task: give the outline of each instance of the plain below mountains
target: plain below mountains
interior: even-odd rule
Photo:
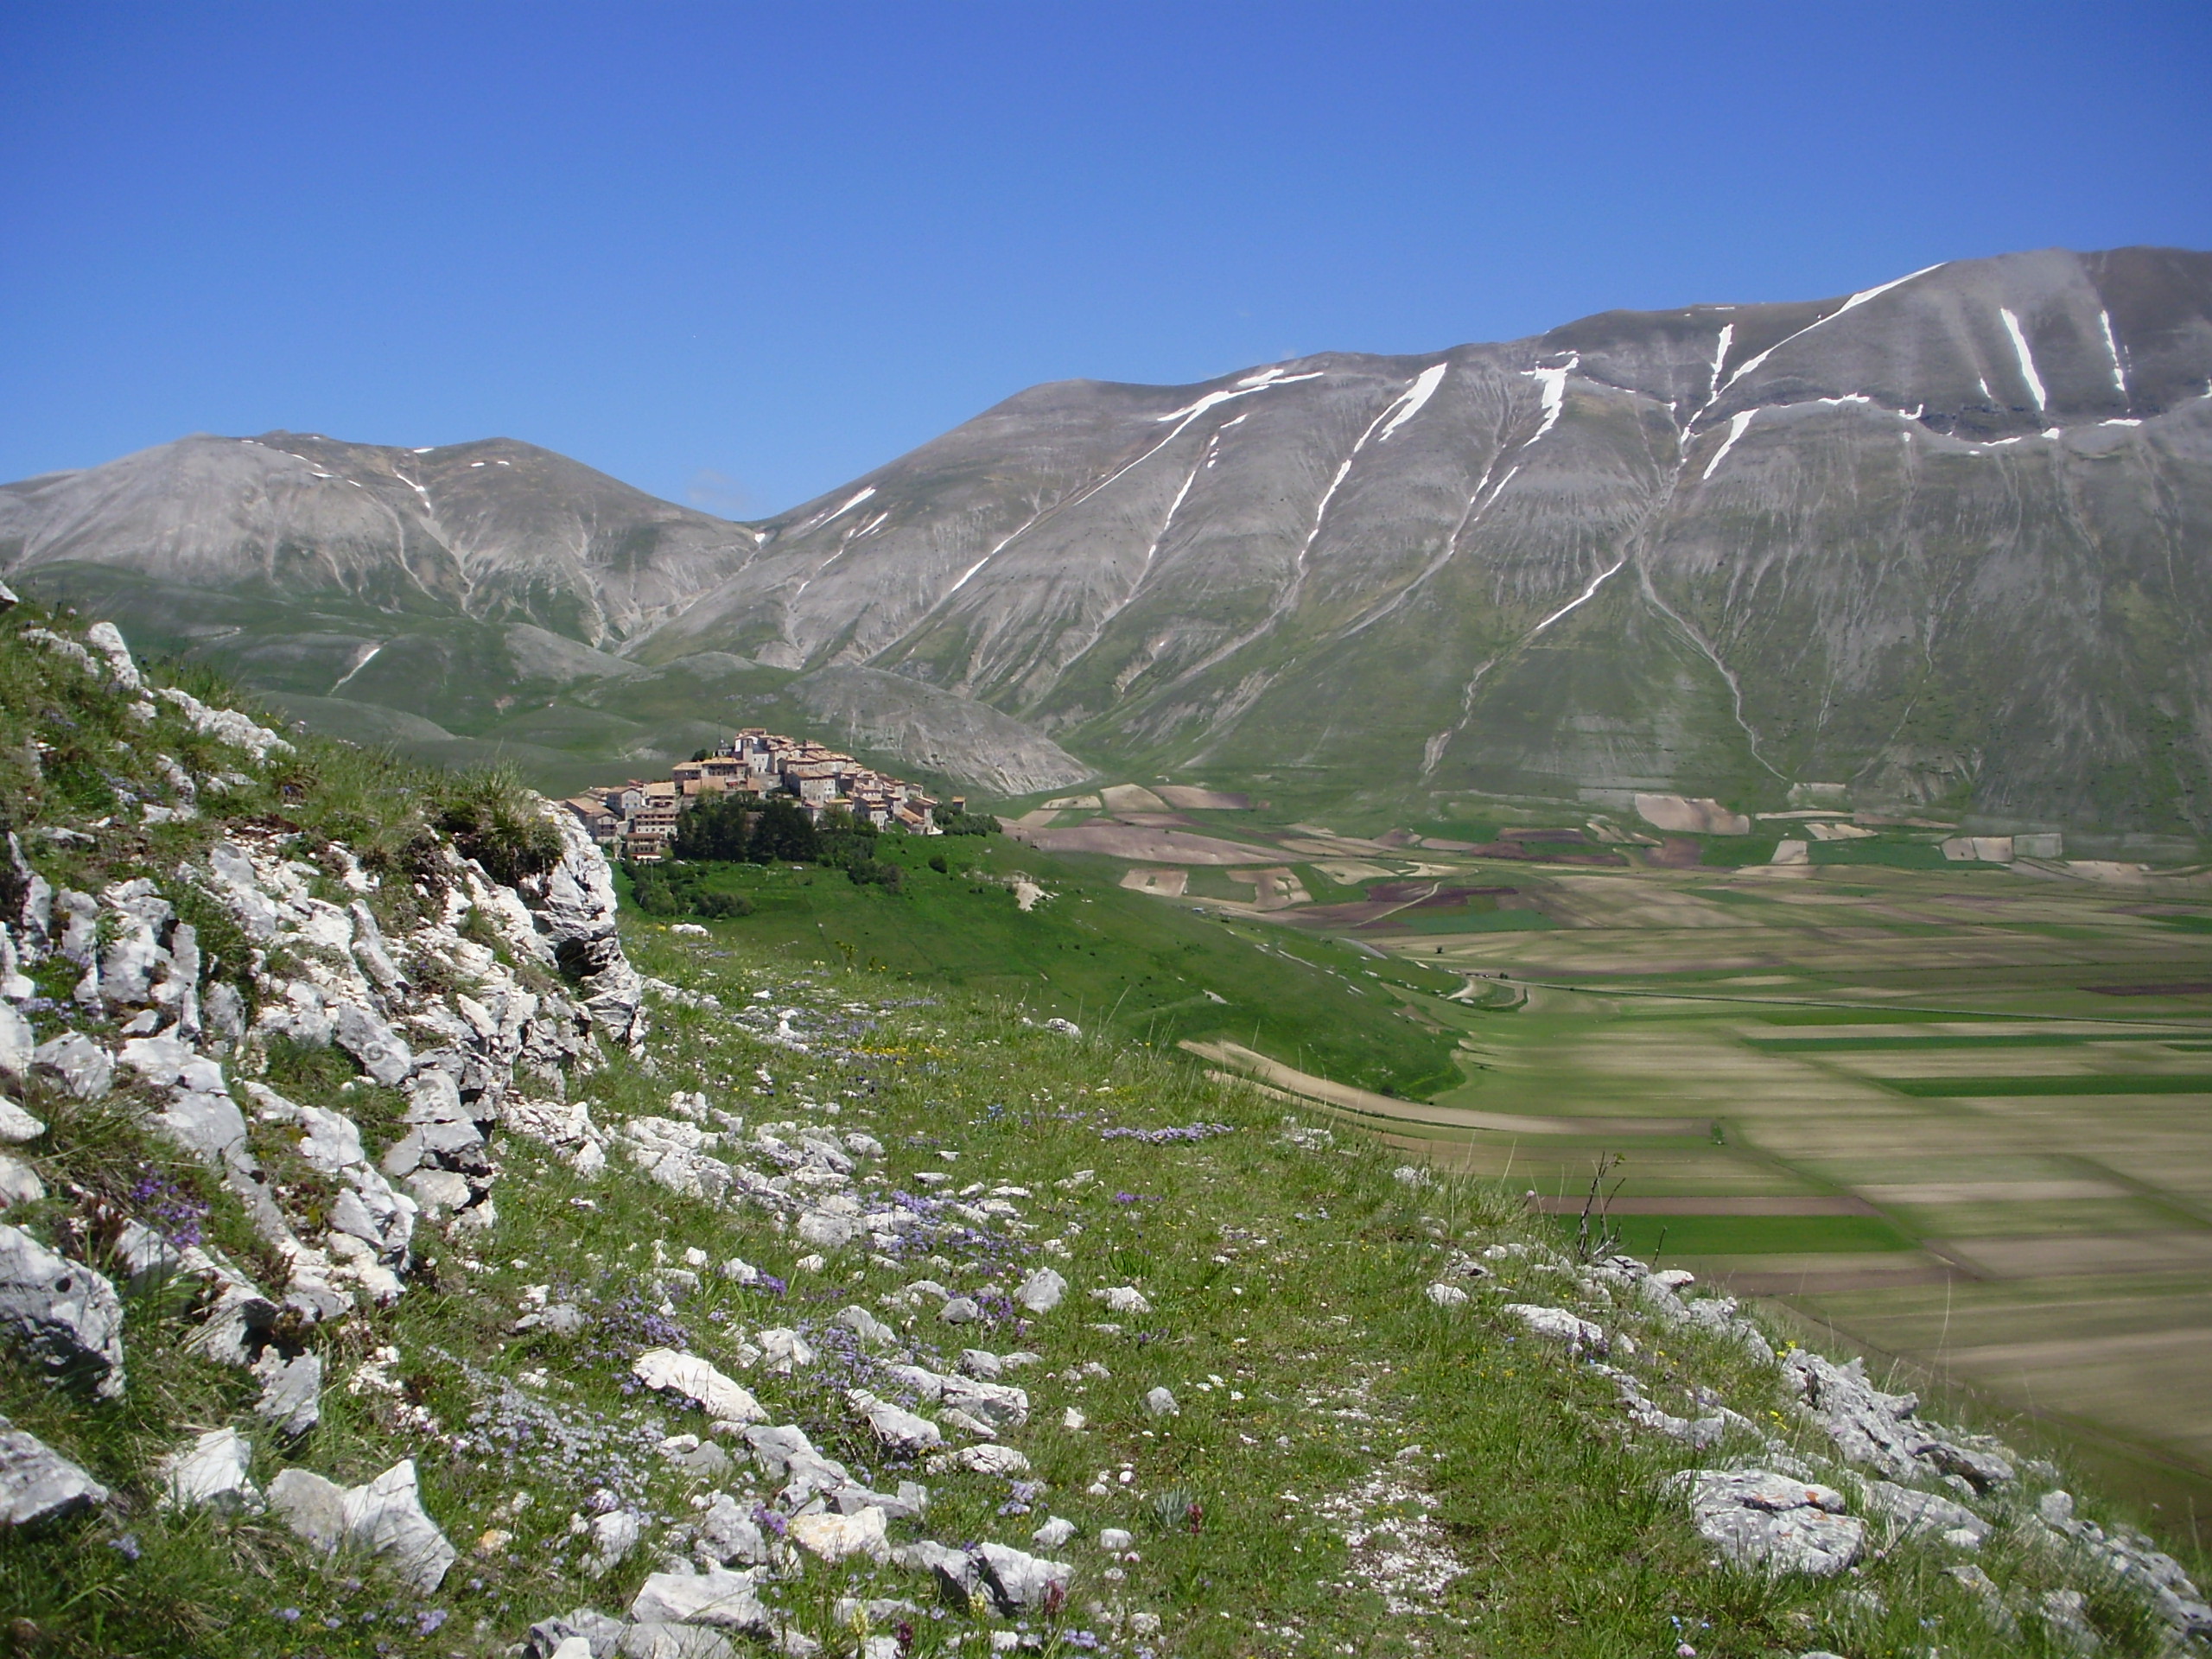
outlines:
[[[499,745],[547,782],[660,764],[729,723],[779,720],[973,790],[1015,797],[1111,772],[1262,785],[1394,810],[1471,795],[1620,805],[1633,791],[1672,791],[1768,810],[1815,795],[1989,823],[2203,837],[2212,808],[2212,254],[2144,248],[1955,262],[1829,300],[1601,314],[1533,339],[1400,358],[1325,353],[1183,388],[1068,381],[1028,390],[917,450],[790,513],[741,525],[654,499],[556,454],[504,440],[414,452],[299,436],[192,437],[98,467],[0,486],[0,572],[33,593],[118,619],[148,647],[213,659],[297,714],[340,734],[472,755]]]

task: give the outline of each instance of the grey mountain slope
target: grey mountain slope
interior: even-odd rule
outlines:
[[[65,562],[98,564],[206,588],[241,588],[283,594],[337,594],[388,610],[429,610],[535,623],[596,645],[626,636],[681,605],[751,554],[754,539],[744,528],[659,500],[551,452],[503,438],[416,452],[279,432],[245,440],[198,435],[82,472],[52,474],[0,488],[0,567],[23,573]]]
[[[2202,831],[2212,804],[2207,515],[2212,509],[2212,256],[2136,248],[2086,257],[2058,250],[1950,264],[1827,302],[1602,315],[1530,340],[1405,358],[1320,356],[1190,388],[1045,385],[769,526],[759,559],[639,644],[645,657],[719,641],[792,666],[862,662],[990,702],[1093,757],[1156,767],[1361,769],[1452,787],[1555,795],[1694,784],[1757,801],[1805,779],[1849,781],[1864,798],[1967,805],[1999,817]]]
[[[0,564],[100,607],[157,609],[178,638],[292,694],[378,701],[475,738],[566,698],[601,712],[568,728],[638,754],[652,721],[721,719],[802,678],[782,707],[924,753],[976,756],[967,783],[1027,775],[1041,744],[1118,771],[1290,773],[1321,787],[1409,798],[1464,790],[1573,799],[1656,787],[1778,804],[1793,782],[1845,782],[1861,803],[1934,804],[1991,818],[2204,834],[2212,795],[2212,255],[2126,248],[1956,262],[1827,301],[1599,314],[1534,339],[1398,358],[1328,353],[1184,388],[1072,382],[1036,386],[853,483],[758,526],[733,525],[648,499],[524,445],[468,445],[425,456],[302,439],[202,440],[0,490]],[[683,658],[741,658],[731,693],[671,700],[693,678],[623,677],[604,653],[665,673]],[[520,624],[594,648],[572,656],[467,630]],[[194,612],[209,584],[229,586],[221,614]]]

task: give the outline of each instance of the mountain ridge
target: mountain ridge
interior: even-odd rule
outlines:
[[[480,501],[439,553],[398,535],[375,580],[332,532],[323,586],[375,611],[406,601],[548,629],[657,671],[707,652],[756,664],[761,696],[822,668],[869,668],[989,709],[1096,770],[1310,777],[1321,790],[1408,802],[1456,792],[1605,804],[1642,788],[1721,794],[1744,806],[1781,805],[1793,784],[1844,782],[1859,800],[2020,822],[2204,836],[2212,810],[2212,683],[2203,673],[2212,448],[2212,254],[2129,248],[1950,262],[1829,300],[1600,313],[1521,340],[1388,357],[1325,353],[1177,388],[1073,380],[1031,387],[838,489],[752,525],[587,491],[584,505],[518,507],[514,456],[453,446],[416,488],[441,529],[443,496]],[[114,515],[64,543],[37,504],[87,486],[35,480],[0,488],[0,570],[67,588],[85,563],[152,573]],[[301,439],[293,461],[333,474],[343,448]],[[293,626],[282,649],[315,656],[317,628]],[[364,475],[350,494],[407,487]]]

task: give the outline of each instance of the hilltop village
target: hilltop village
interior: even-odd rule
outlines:
[[[610,855],[635,862],[656,862],[666,857],[684,811],[704,797],[731,792],[764,801],[779,797],[792,801],[817,822],[835,809],[880,830],[896,827],[913,835],[938,835],[937,801],[916,784],[875,771],[853,758],[818,743],[746,728],[705,755],[673,766],[670,779],[591,787],[563,803],[577,817],[595,842]],[[965,810],[965,801],[957,798],[945,804],[956,814]]]

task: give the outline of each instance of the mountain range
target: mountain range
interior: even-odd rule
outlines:
[[[1602,313],[1530,339],[1401,357],[1325,353],[1179,388],[1074,381],[1039,385],[791,512],[741,524],[656,499],[554,454],[505,439],[415,451],[287,434],[190,437],[95,467],[0,486],[0,574],[34,594],[119,620],[146,647],[213,660],[311,724],[454,757],[503,750],[549,784],[660,762],[731,721],[785,721],[985,794],[1019,797],[1103,773],[1248,784],[1413,811],[1473,797],[1617,806],[1633,791],[1676,791],[1770,810],[1811,797],[2005,826],[2197,839],[2212,824],[2212,254],[2137,247],[1953,262],[1828,300]]]

